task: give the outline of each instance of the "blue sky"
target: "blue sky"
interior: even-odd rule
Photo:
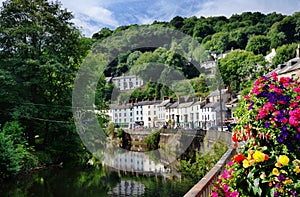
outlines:
[[[229,17],[233,14],[239,14],[243,12],[250,11],[252,12],[257,11],[264,13],[268,13],[275,12],[290,15],[300,10],[300,0],[60,0],[63,6],[73,13],[75,17],[74,22],[82,31],[85,35],[89,37],[94,33],[105,27],[113,29],[120,25],[141,24],[151,24],[154,20],[163,21],[169,21],[177,15],[185,17],[196,16],[224,16]],[[1,3],[4,0],[0,0]]]

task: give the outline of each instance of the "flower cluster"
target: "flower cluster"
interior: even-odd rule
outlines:
[[[232,139],[236,146],[239,142],[243,142],[244,146],[240,147],[238,153],[232,159],[232,164],[226,166],[224,173],[220,176],[213,189],[212,196],[232,196],[232,191],[237,196],[300,196],[300,163],[298,159],[300,154],[300,84],[296,79],[285,77],[278,78],[277,74],[273,73],[270,77],[263,76],[256,81],[253,88],[247,96],[240,102],[240,106],[236,113],[236,117],[239,117],[238,125],[234,128]]]

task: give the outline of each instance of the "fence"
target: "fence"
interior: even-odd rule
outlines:
[[[232,147],[230,147],[227,151],[217,163],[201,180],[183,196],[186,197],[205,197],[209,196],[210,193],[212,188],[213,183],[217,180],[218,177],[222,172],[227,162],[229,162],[229,161],[235,153],[236,151],[237,150]]]

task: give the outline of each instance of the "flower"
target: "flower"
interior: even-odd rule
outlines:
[[[240,163],[245,159],[247,158],[240,153],[236,155],[233,157],[233,159],[235,162]]]
[[[227,184],[224,184],[223,187],[224,192],[228,192],[229,190],[229,188]]]
[[[287,165],[288,164],[290,159],[285,155],[280,155],[278,161],[279,163],[283,165]]]
[[[300,167],[297,165],[294,170],[297,174],[300,173]]]
[[[277,176],[279,174],[279,170],[277,168],[273,168],[272,173],[273,174]]]
[[[243,161],[243,166],[244,168],[248,168],[250,165],[249,161],[246,159],[244,160]]]
[[[235,115],[240,118],[233,130],[232,140],[238,148],[239,153],[233,156],[231,165],[226,165],[223,174],[219,176],[218,180],[211,194],[217,193],[217,196],[257,196],[257,191],[261,191],[266,196],[294,196],[299,197],[300,185],[298,181],[300,172],[300,136],[300,82],[292,78],[284,77],[278,77],[276,73],[272,73],[271,77],[267,77],[263,76],[256,80],[252,89],[240,102]]]
[[[265,159],[265,154],[260,151],[255,151],[254,155],[253,153],[253,157],[255,161],[256,162],[263,162]]]

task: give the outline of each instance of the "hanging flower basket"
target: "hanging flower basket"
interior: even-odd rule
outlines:
[[[211,196],[215,197],[220,196],[228,196],[232,197],[243,196],[275,196],[300,196],[300,163],[299,159],[300,153],[300,83],[296,80],[292,78],[282,77],[278,79],[277,74],[273,73],[270,78],[263,76],[256,81],[253,88],[249,94],[244,97],[239,108],[236,115],[239,119],[238,123],[233,132],[233,142],[240,145],[238,152],[226,166],[224,173],[220,175],[211,192]]]

